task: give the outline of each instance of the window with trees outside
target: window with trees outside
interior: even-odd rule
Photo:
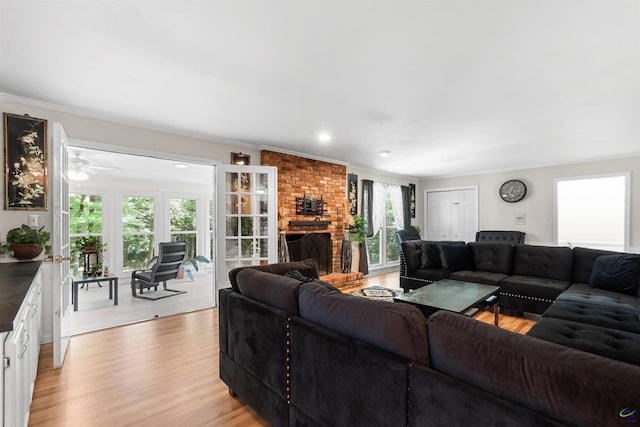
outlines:
[[[155,208],[155,201],[153,197],[124,196],[122,199],[122,210],[121,214],[122,228],[123,271],[128,271],[146,268],[149,261],[154,256],[155,236],[154,218]]]
[[[399,261],[399,256],[397,248],[395,234],[398,227],[392,204],[390,193],[386,187],[384,192],[377,194],[382,194],[385,199],[384,208],[385,213],[382,217],[381,226],[376,230],[374,230],[374,235],[366,239],[367,250],[369,266],[374,268],[397,264]],[[363,193],[363,208],[364,206],[363,216],[368,219],[367,207],[369,194]]]
[[[79,238],[91,236],[96,237],[103,242],[103,199],[101,195],[95,194],[79,194],[71,193],[69,196],[69,207],[70,211],[69,220],[70,242],[72,249],[75,243]],[[82,263],[81,257],[77,256],[72,260],[71,269],[74,275],[80,271]]]
[[[187,241],[187,258],[191,259],[195,258],[197,250],[197,204],[195,199],[183,199],[171,198],[169,202],[170,216],[170,227],[171,241]]]

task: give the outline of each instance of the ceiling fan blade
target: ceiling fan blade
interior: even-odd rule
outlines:
[[[85,167],[88,169],[103,170],[117,170],[122,171],[123,169],[119,167],[101,166],[100,166],[89,165]]]

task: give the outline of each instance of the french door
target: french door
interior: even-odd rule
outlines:
[[[216,289],[229,287],[228,271],[237,267],[265,264],[277,262],[277,168],[268,166],[250,166],[222,165],[217,168],[218,172],[217,201],[217,246]]]
[[[53,130],[53,210],[54,216],[53,235],[53,252],[54,256],[53,269],[53,368],[60,368],[63,364],[67,349],[70,342],[71,330],[70,272],[69,217],[69,188],[67,176],[68,166],[67,137],[60,123],[53,123]]]

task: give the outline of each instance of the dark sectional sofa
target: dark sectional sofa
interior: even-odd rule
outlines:
[[[618,426],[634,408],[640,408],[640,367],[501,329],[454,313],[439,312],[426,319],[413,305],[375,301],[347,294],[318,281],[313,261],[237,269],[230,273],[232,288],[219,290],[220,376],[234,395],[238,395],[273,426],[455,426],[480,425],[509,426]]]
[[[446,278],[500,286],[500,308],[504,313],[522,315],[525,311],[543,315],[541,319],[528,334],[546,340],[634,364],[640,365],[640,300],[639,295],[640,255],[582,248],[555,247],[493,243],[434,242],[414,240],[402,242],[400,283],[406,291]]]

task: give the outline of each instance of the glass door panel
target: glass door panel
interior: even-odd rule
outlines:
[[[277,172],[276,167],[224,165],[219,168],[222,179],[224,192],[218,194],[219,207],[218,212],[219,229],[224,231],[224,235],[218,236],[218,260],[224,264],[218,267],[217,287],[229,287],[228,273],[232,268],[277,262],[277,227],[276,208],[277,196],[275,183]]]

